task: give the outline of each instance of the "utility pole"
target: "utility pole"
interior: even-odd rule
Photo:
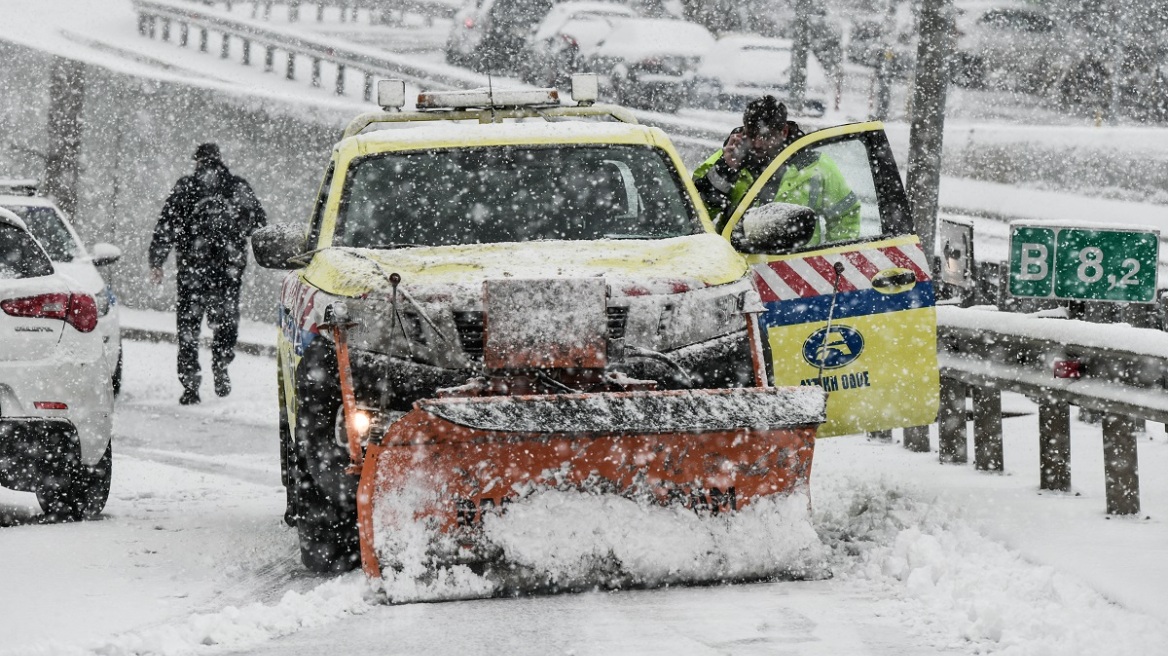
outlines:
[[[911,110],[910,145],[907,175],[907,191],[915,231],[919,235],[922,247],[931,266],[934,258],[936,225],[939,201],[939,190],[948,71],[947,63],[953,50],[954,27],[950,0],[922,0],[919,19],[919,41],[917,49]]]
[[[795,18],[789,84],[789,102],[792,113],[798,114],[802,113],[806,89],[808,55],[810,48],[810,14],[812,10],[812,0],[793,0]]]
[[[870,118],[874,120],[887,120],[891,101],[891,91],[893,67],[895,55],[894,46],[897,38],[895,14],[898,0],[887,0],[885,17],[881,30],[882,47],[878,64],[875,70],[873,107]]]
[[[54,198],[61,209],[70,216],[75,216],[78,198],[78,182],[80,175],[80,151],[82,131],[82,115],[85,86],[84,65],[77,61],[57,56],[53,61],[50,74],[48,120],[47,130],[48,140],[44,185],[45,193]]]

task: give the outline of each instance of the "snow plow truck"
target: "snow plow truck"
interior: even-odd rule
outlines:
[[[872,122],[811,133],[779,156],[720,234],[712,224],[675,148],[660,129],[640,125],[625,108],[596,103],[594,78],[576,76],[570,103],[552,89],[423,92],[409,111],[400,80],[378,84],[380,110],[354,118],[334,148],[308,226],[269,225],[252,236],[255,257],[262,266],[286,270],[279,301],[278,377],[283,482],[287,491],[286,521],[297,529],[303,564],[315,572],[362,568],[396,602],[771,576],[765,567],[720,568],[642,576],[608,552],[569,572],[534,567],[500,528],[542,493],[619,499],[712,523],[782,498],[809,508],[809,475],[816,436],[928,424],[936,417],[938,383],[932,286],[927,261],[909,225],[905,196],[881,126]],[[835,158],[862,206],[862,238],[802,247],[785,226],[817,220],[812,209],[765,200],[767,182],[792,155],[813,149]],[[569,521],[544,498],[545,524]]]

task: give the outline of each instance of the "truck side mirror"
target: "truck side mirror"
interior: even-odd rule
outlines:
[[[784,252],[805,244],[810,240],[814,233],[817,219],[814,211],[807,207],[794,204],[775,202],[748,210],[742,220],[743,236],[737,246],[742,252],[762,254]]]
[[[252,250],[256,261],[261,267],[273,269],[289,270],[298,268],[302,265],[288,261],[296,256],[302,254],[304,250],[305,232],[301,227],[284,224],[271,224],[258,229],[251,235]]]

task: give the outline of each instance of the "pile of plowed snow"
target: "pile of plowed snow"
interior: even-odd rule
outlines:
[[[535,492],[508,505],[505,513],[484,516],[481,536],[494,552],[487,570],[456,564],[434,564],[432,547],[443,539],[421,522],[386,521],[382,526],[398,526],[397,530],[376,530],[375,546],[382,558],[384,590],[391,602],[477,598],[526,592],[661,586],[675,584],[824,576],[827,552],[812,525],[806,494],[759,500],[733,514],[711,515],[676,506],[665,507],[612,495],[598,495],[585,492],[548,489]],[[401,517],[412,513],[417,500],[402,499],[403,508],[380,511]]]

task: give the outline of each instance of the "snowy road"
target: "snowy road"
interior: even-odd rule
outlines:
[[[232,369],[236,389],[228,399],[207,398],[201,407],[179,407],[171,345],[127,342],[126,391],[117,408],[114,487],[110,504],[100,521],[61,525],[39,525],[32,495],[4,492],[0,497],[0,559],[9,565],[0,572],[2,654],[315,654],[461,653],[911,654],[1013,653],[1026,654],[1153,654],[1168,638],[1163,599],[1168,532],[1162,519],[1168,511],[1168,441],[1155,429],[1140,445],[1145,511],[1152,519],[1104,520],[1098,427],[1076,423],[1073,432],[1075,495],[1035,495],[1034,406],[1015,396],[1006,400],[1006,476],[979,475],[969,467],[941,467],[933,454],[910,454],[896,444],[876,444],[857,436],[822,441],[817,450],[813,489],[816,525],[831,579],[385,607],[358,572],[336,578],[308,576],[299,565],[295,536],[281,521],[283,506],[275,449],[274,362],[267,358],[240,355]]]

